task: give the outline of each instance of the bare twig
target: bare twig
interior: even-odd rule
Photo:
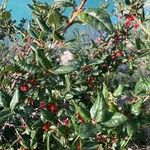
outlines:
[[[81,3],[77,10],[74,11],[70,19],[69,20],[67,25],[64,30],[63,35],[67,30],[73,23],[75,19],[79,14],[82,10],[84,6],[87,1],[88,0],[81,0]]]

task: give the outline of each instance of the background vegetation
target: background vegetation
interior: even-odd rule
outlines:
[[[104,3],[97,8],[85,8],[86,0],[81,0],[79,5],[73,0],[56,0],[51,4],[43,3],[33,0],[33,4],[29,6],[32,11],[32,19],[27,21],[23,18],[17,26],[11,15],[11,11],[6,9],[6,1],[4,0],[0,8],[0,39],[1,43],[0,48],[1,53],[0,60],[0,146],[2,150],[23,150],[27,149],[32,150],[36,149],[43,150],[61,150],[65,149],[70,150],[106,150],[110,149],[121,150],[129,148],[133,149],[137,148],[141,149],[144,147],[148,148],[150,137],[149,138],[150,112],[150,78],[149,74],[150,66],[150,33],[149,29],[150,23],[149,13],[146,11],[149,6],[149,0],[115,0],[114,11],[108,12],[109,3]],[[77,31],[73,30],[74,26],[78,27]],[[116,22],[111,18],[115,18]]]

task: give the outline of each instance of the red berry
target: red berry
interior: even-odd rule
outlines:
[[[93,86],[94,83],[96,79],[96,77],[92,76],[88,78],[87,81],[87,82],[89,86]]]
[[[116,57],[114,53],[110,55],[112,56],[111,57],[112,61],[113,61],[117,58]]]
[[[131,22],[130,21],[126,21],[125,23],[125,27],[129,27],[131,24]]]
[[[115,55],[118,59],[119,58],[123,55],[123,52],[120,50],[119,50],[117,51],[116,51]]]
[[[129,17],[128,15],[125,22],[125,26],[128,27],[130,26],[132,21],[134,20],[134,16],[133,15],[129,15]]]
[[[136,22],[135,21],[134,28],[136,31],[139,27],[139,24]]]
[[[33,106],[34,106],[34,101],[30,101],[30,105]]]
[[[46,107],[46,103],[44,101],[40,101],[39,106],[41,109],[45,109]]]
[[[81,116],[80,113],[77,114],[79,122],[80,123],[82,124],[86,122],[85,121]]]
[[[29,86],[26,84],[24,84],[19,87],[20,91],[25,92],[29,90]]]
[[[47,107],[49,110],[50,111],[54,113],[56,113],[58,111],[58,107],[57,107],[56,103],[50,103],[46,105],[48,106]]]
[[[34,106],[34,102],[32,98],[28,98],[28,105]]]
[[[81,150],[80,143],[80,141],[77,146],[77,150]]]
[[[28,81],[30,84],[34,86],[36,84],[36,80],[34,79],[32,79]]]
[[[27,149],[23,147],[22,146],[21,150],[29,150]]]
[[[127,15],[126,21],[133,21],[134,20],[134,16],[133,15],[129,15],[128,17]]]
[[[44,131],[48,132],[49,129],[51,125],[48,121],[47,123],[44,124],[42,128]]]
[[[70,119],[66,118],[63,120],[63,124],[67,126],[69,126],[69,120]]]

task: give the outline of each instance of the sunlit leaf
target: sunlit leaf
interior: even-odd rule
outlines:
[[[90,110],[91,118],[97,122],[100,122],[104,120],[106,116],[107,112],[107,107],[103,94],[100,94],[100,92],[97,92],[97,98],[92,106]]]
[[[126,122],[128,119],[126,116],[118,112],[114,113],[110,119],[110,120],[107,121],[102,123],[100,123],[106,127],[117,127]]]

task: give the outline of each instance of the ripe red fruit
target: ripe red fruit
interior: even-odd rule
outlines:
[[[44,131],[48,132],[49,129],[51,125],[48,121],[47,123],[44,124],[42,128]]]
[[[132,21],[134,20],[134,16],[132,15],[130,15],[126,17],[125,26],[125,27],[129,27],[130,26]]]
[[[30,101],[29,105],[30,104],[32,106],[34,106],[34,101]]]
[[[119,34],[119,32],[117,31],[115,31],[114,40],[115,45],[117,45],[118,44],[120,39]]]
[[[26,84],[24,84],[19,87],[20,91],[25,92],[29,90],[29,86]]]
[[[42,101],[40,101],[39,106],[41,109],[45,109],[47,105],[46,106],[46,102]]]
[[[112,55],[111,53],[111,58],[113,62],[116,58],[115,53],[114,52]]]
[[[96,79],[96,77],[92,76],[88,78],[87,81],[87,82],[89,86],[93,86],[94,83]]]
[[[36,80],[34,79],[32,79],[28,81],[33,87],[36,83]]]
[[[69,126],[69,120],[70,119],[66,118],[63,120],[63,124],[67,126]]]
[[[125,23],[125,27],[129,27],[131,24],[131,22],[130,21],[126,21]]]
[[[47,104],[47,107],[49,110],[50,111],[53,113],[56,113],[58,110],[57,104],[55,103],[51,103]]]
[[[123,52],[120,50],[119,50],[117,51],[116,51],[115,55],[118,59],[119,58],[123,55]]]
[[[86,122],[85,121],[81,116],[79,112],[77,115],[79,122],[80,123],[82,124]]]
[[[128,17],[127,15],[126,21],[133,21],[134,20],[134,16],[133,15],[129,15]]]
[[[77,146],[77,150],[81,150],[80,143],[80,141]]]
[[[134,24],[134,28],[136,31],[139,27],[139,25],[136,21]]]

